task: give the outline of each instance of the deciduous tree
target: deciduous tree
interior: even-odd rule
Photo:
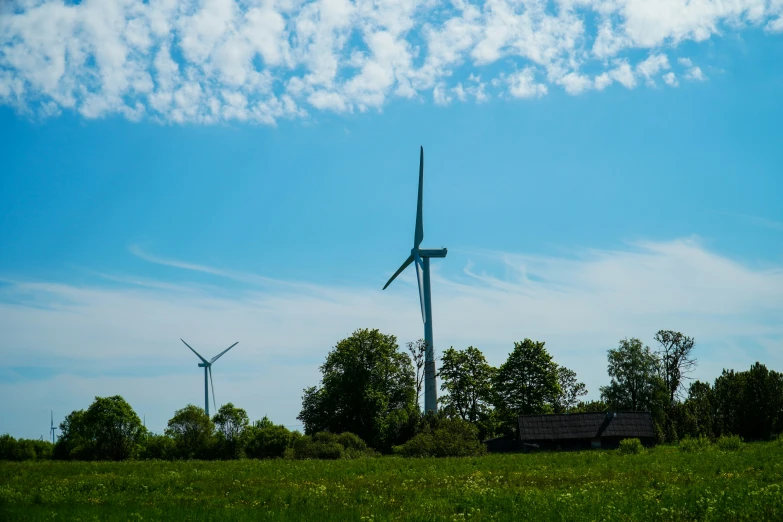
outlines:
[[[146,431],[141,420],[129,404],[119,395],[105,398],[97,397],[84,414],[83,422],[89,438],[93,441],[96,459],[103,460],[123,460],[131,457],[141,442]]]
[[[249,419],[245,410],[240,408],[235,407],[231,402],[221,406],[218,411],[213,417],[213,422],[217,430],[218,441],[221,458],[239,458],[243,455],[244,438],[245,432],[249,424]]]
[[[418,416],[414,371],[409,355],[399,351],[395,336],[382,334],[377,330],[362,329],[356,331],[349,337],[339,342],[329,354],[321,368],[322,378],[320,386],[304,389],[302,409],[298,417],[304,424],[306,434],[312,434],[323,431],[334,433],[351,432],[356,434],[376,449],[388,449],[394,444],[407,437]]]
[[[165,434],[174,439],[177,454],[181,458],[207,458],[213,442],[215,428],[213,422],[202,408],[193,405],[189,405],[176,411],[174,415],[168,422]]]
[[[565,413],[570,411],[580,403],[579,397],[586,395],[587,391],[584,383],[578,381],[576,372],[560,365],[557,369],[557,377],[560,391],[555,397],[553,405],[555,413]]]
[[[669,396],[669,402],[673,405],[682,385],[683,379],[696,368],[697,361],[692,355],[694,344],[694,339],[686,336],[679,332],[668,330],[660,330],[655,335],[655,339],[660,345],[657,355],[659,362],[659,375],[663,380]]]
[[[658,362],[656,356],[638,338],[621,339],[619,347],[608,351],[608,373],[611,379],[610,385],[600,388],[602,400],[608,403],[612,408],[629,410],[633,411],[648,410],[652,408],[656,390],[660,385],[658,374]]]
[[[552,361],[552,357],[545,348],[545,343],[526,339],[522,342],[515,342],[514,350],[510,353],[508,359],[498,370],[495,380],[496,399],[503,418],[508,427],[515,426],[517,415],[545,413],[559,392],[557,365]]]
[[[448,409],[452,409],[464,420],[474,423],[478,422],[488,411],[491,407],[493,389],[492,382],[497,370],[488,364],[482,352],[476,348],[471,346],[463,350],[455,350],[452,346],[443,352],[441,367],[439,374],[441,381],[441,389],[447,391],[447,395],[442,396],[438,401]]]

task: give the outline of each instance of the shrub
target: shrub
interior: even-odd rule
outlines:
[[[405,443],[394,448],[395,453],[408,457],[448,457],[477,456],[486,453],[486,448],[478,438],[478,429],[472,424],[459,418],[449,419],[438,419],[425,424],[423,431]]]
[[[260,459],[269,458],[278,458],[283,457],[285,451],[292,444],[292,434],[288,429],[281,425],[273,425],[265,423],[257,423],[257,425],[252,427],[247,430],[247,444],[245,450],[247,457]]]
[[[679,442],[678,446],[681,451],[688,452],[696,452],[705,450],[709,448],[711,444],[710,439],[702,435],[696,438],[686,437]]]
[[[296,439],[293,446],[295,459],[327,459],[331,460],[343,458],[344,448],[334,440],[335,435],[325,432],[318,432],[313,437],[305,436]]]
[[[641,442],[638,438],[630,438],[621,440],[619,446],[618,450],[622,455],[635,454],[639,454],[644,452],[644,448]]]
[[[319,432],[311,436],[295,436],[292,445],[293,450],[284,454],[286,458],[305,459],[331,459],[354,458],[370,456],[375,454],[359,436],[348,432],[338,435],[327,432]]]
[[[719,449],[723,451],[735,451],[740,449],[743,443],[739,435],[733,435],[725,436],[725,435],[718,438],[716,442]]]
[[[139,453],[139,458],[144,459],[148,459],[169,460],[175,458],[176,454],[176,446],[174,441],[170,436],[151,434],[145,438]]]

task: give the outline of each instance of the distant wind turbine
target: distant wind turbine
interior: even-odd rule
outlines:
[[[208,361],[204,358],[182,339],[181,340],[182,342],[201,359],[202,362],[197,365],[204,368],[205,386],[205,412],[209,417],[209,384],[212,384],[213,405],[217,411],[214,392],[214,384],[212,380],[211,366],[215,362],[223,355],[236,345],[239,342],[236,342],[219,354]]]
[[[424,236],[422,212],[423,196],[423,146],[420,150],[420,161],[417,211],[413,247],[410,255],[389,280],[383,288],[385,290],[395,278],[407,268],[411,263],[415,263],[426,345],[425,356],[425,412],[437,412],[437,394],[432,322],[431,291],[429,258],[444,258],[447,254],[447,249],[423,249],[419,248]]]
[[[53,411],[50,411],[50,432],[52,440],[52,444],[56,443],[55,442],[55,432],[58,428],[54,426],[53,421]]]

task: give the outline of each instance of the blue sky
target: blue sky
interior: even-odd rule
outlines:
[[[114,3],[27,1],[4,4],[0,24],[0,394],[16,398],[0,406],[0,431],[33,438],[45,433],[51,408],[59,419],[100,395],[122,393],[157,432],[176,409],[203,400],[202,375],[179,336],[210,357],[237,340],[240,344],[214,366],[217,402],[234,402],[256,417],[296,426],[302,388],[318,382],[318,366],[332,345],[358,327],[378,327],[407,343],[422,336],[415,281],[408,273],[383,293],[380,288],[409,253],[413,230],[419,145],[425,146],[425,247],[449,247],[448,258],[432,262],[435,348],[478,346],[495,365],[525,336],[545,341],[558,362],[575,369],[594,399],[607,380],[605,352],[624,337],[638,337],[652,346],[657,329],[677,329],[697,338],[698,378],[713,380],[723,367],[743,369],[757,360],[783,370],[783,180],[783,103],[783,3],[746,0],[726,4],[672,0],[652,5],[637,1],[507,2],[240,2],[217,0],[181,4],[128,1]]]

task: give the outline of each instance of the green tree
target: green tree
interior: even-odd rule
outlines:
[[[278,458],[283,456],[287,448],[291,446],[293,438],[292,434],[284,425],[275,425],[267,416],[256,422],[247,429],[247,444],[245,450],[247,457],[260,459],[271,458]]]
[[[730,370],[724,370],[721,376],[716,379],[713,390],[715,414],[716,435],[739,435],[747,439],[768,439],[783,430],[783,374],[768,370],[765,365],[756,362],[747,372],[737,372]]]
[[[173,439],[166,435],[149,434],[145,439],[143,443],[139,458],[149,460],[155,459],[160,460],[170,460],[176,457],[176,447]]]
[[[572,411],[580,402],[579,397],[586,395],[587,391],[584,383],[577,381],[577,377],[576,372],[560,365],[557,369],[557,376],[559,387],[559,392],[555,397],[553,405],[555,413],[564,413]]]
[[[340,341],[329,354],[321,368],[322,378],[320,386],[304,389],[302,409],[298,417],[303,422],[307,435],[322,431],[334,433],[351,432],[356,434],[376,449],[389,449],[392,444],[409,436],[414,422],[418,415],[418,408],[415,402],[416,395],[414,370],[408,355],[400,352],[394,336],[383,334],[377,330],[362,329],[356,331],[348,338]]]
[[[688,392],[688,396],[684,404],[685,411],[681,433],[682,436],[688,435],[695,438],[701,436],[713,438],[715,434],[714,427],[715,418],[714,393],[712,388],[708,382],[702,382],[697,380],[690,385]]]
[[[495,380],[495,399],[507,428],[515,427],[517,415],[545,413],[552,410],[550,405],[560,392],[558,381],[557,367],[545,347],[545,343],[533,341],[527,338],[522,342],[515,342],[514,350],[510,353],[508,359],[498,370]]]
[[[452,346],[443,352],[439,376],[441,380],[441,389],[449,393],[438,400],[447,410],[452,409],[461,419],[474,423],[484,418],[491,408],[493,389],[492,382],[497,370],[488,364],[482,352],[478,349],[471,346],[463,350],[455,350]]]
[[[611,379],[610,385],[600,388],[602,400],[608,403],[611,408],[635,411],[646,410],[651,410],[654,404],[655,394],[660,385],[660,380],[658,376],[658,361],[655,355],[638,338],[621,339],[619,347],[608,351],[608,373]]]
[[[222,458],[234,459],[243,457],[245,440],[244,436],[249,423],[249,419],[245,410],[240,408],[235,407],[231,402],[221,406],[212,419],[217,431],[217,438],[219,449],[219,453]]]
[[[129,404],[120,396],[105,397],[96,397],[94,402],[85,410],[75,411],[68,415],[60,425],[60,436],[55,447],[55,457],[63,459],[94,460],[123,460],[135,455],[143,441],[146,431],[140,419]]]
[[[202,408],[193,405],[189,405],[176,411],[174,415],[168,422],[165,434],[173,439],[177,455],[181,458],[205,458],[209,456],[213,440],[215,428],[213,422]]]
[[[97,397],[84,414],[84,423],[88,433],[93,441],[96,460],[123,460],[129,458],[136,452],[146,433],[141,420],[129,404],[120,395],[105,398]]]
[[[686,336],[679,332],[668,330],[661,330],[656,333],[654,338],[660,345],[657,355],[659,363],[659,374],[663,381],[669,396],[669,403],[673,405],[682,385],[682,380],[695,369],[697,361],[692,355],[694,344],[694,339]]]
[[[60,434],[55,445],[54,454],[54,458],[62,460],[90,460],[94,458],[94,445],[84,421],[85,414],[85,410],[76,410],[67,415],[59,427]]]

